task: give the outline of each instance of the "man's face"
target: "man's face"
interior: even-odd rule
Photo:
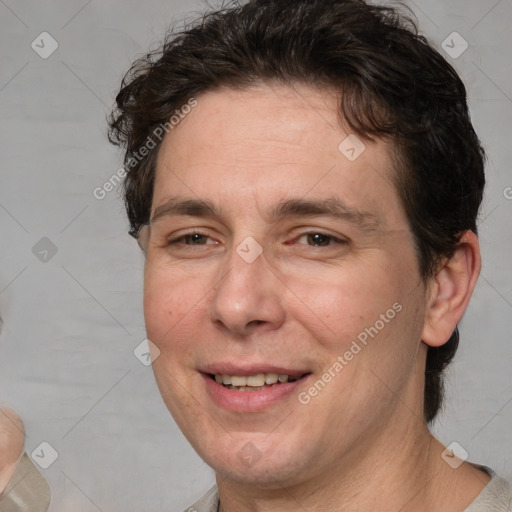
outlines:
[[[198,105],[164,139],[158,158],[152,210],[153,218],[146,261],[144,303],[147,333],[161,353],[152,365],[163,398],[179,426],[199,454],[219,473],[241,481],[270,486],[294,482],[335,469],[341,461],[356,460],[360,452],[418,425],[422,410],[424,349],[420,341],[425,312],[425,288],[421,282],[412,237],[392,180],[391,146],[383,141],[357,146],[340,125],[336,112],[339,100],[331,93],[310,88],[260,85],[241,91],[225,89],[207,93],[197,98]],[[286,374],[292,382],[274,383],[277,374]],[[214,378],[240,386],[247,381],[248,387],[231,389]],[[211,210],[191,203],[199,200],[209,203]]]

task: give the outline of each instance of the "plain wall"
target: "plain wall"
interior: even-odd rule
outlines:
[[[150,367],[143,366],[132,352],[145,337],[142,309],[142,279],[143,259],[135,241],[127,235],[128,225],[117,188],[100,201],[92,195],[121,167],[121,156],[106,140],[106,120],[123,74],[133,60],[155,45],[171,22],[203,8],[204,4],[174,0],[124,1],[6,0],[0,3],[0,110],[1,114],[0,189],[0,308],[5,324],[0,340],[0,403],[19,410],[27,429],[26,451],[30,453],[46,440],[58,451],[58,459],[43,473],[52,488],[51,511],[179,511],[189,505],[214,482],[213,473],[196,455],[170,417],[159,395]],[[512,480],[512,341],[512,276],[511,267],[512,159],[511,0],[418,0],[410,3],[424,32],[461,74],[467,86],[473,122],[488,153],[487,190],[479,224],[484,266],[472,302],[461,324],[461,347],[447,377],[447,405],[434,430],[445,444],[456,440],[470,453],[470,460],[487,465]],[[455,30],[470,44],[467,50],[456,59],[447,55],[440,44]],[[60,45],[50,57],[42,59],[30,45],[46,30]]]

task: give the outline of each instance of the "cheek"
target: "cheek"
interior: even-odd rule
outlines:
[[[386,263],[375,258],[375,262],[362,266],[350,265],[342,266],[301,279],[291,278],[286,282],[291,291],[289,305],[295,320],[317,335],[317,339],[322,339],[326,343],[340,345],[356,336],[367,327],[373,324],[397,302],[404,296],[405,285],[396,275],[396,271],[389,267]]]
[[[188,410],[194,407],[195,403],[187,389],[193,389],[193,373],[190,369],[197,349],[194,340],[200,339],[201,318],[204,317],[204,310],[201,306],[201,298],[206,293],[191,279],[185,279],[174,270],[161,268],[150,262],[146,264],[144,279],[144,312],[147,336],[159,349],[159,356],[152,365],[156,380],[165,403],[179,424],[185,425]]]
[[[174,270],[162,268],[149,262],[146,266],[144,280],[144,313],[148,337],[157,345],[162,352],[168,351],[172,347],[174,351],[181,346],[190,346],[190,338],[194,333],[195,326],[199,325],[198,315],[204,315],[204,308],[203,304],[208,298],[206,290],[200,283],[189,276],[185,277]]]

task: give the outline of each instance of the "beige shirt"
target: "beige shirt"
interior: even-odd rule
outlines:
[[[490,468],[479,466],[491,475],[491,479],[481,492],[475,499],[463,512],[512,512],[512,486],[505,480],[497,476]],[[188,508],[185,512],[218,512],[219,508],[219,499],[216,485],[197,502],[192,506]]]

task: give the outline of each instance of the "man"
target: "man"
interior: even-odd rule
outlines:
[[[179,35],[169,37],[160,51],[136,62],[124,80],[110,122],[110,140],[125,147],[125,200],[132,231],[145,253],[144,312],[157,383],[171,414],[199,455],[215,470],[217,485],[189,511],[433,511],[509,510],[510,487],[490,470],[458,459],[432,436],[428,428],[442,403],[442,373],[459,344],[457,327],[472,294],[481,265],[475,222],[484,186],[483,151],[469,119],[464,86],[451,66],[416,31],[415,25],[390,8],[372,6],[357,0],[253,1],[212,12]]]

